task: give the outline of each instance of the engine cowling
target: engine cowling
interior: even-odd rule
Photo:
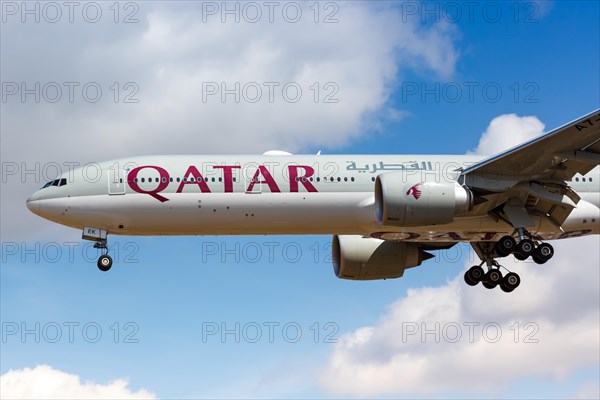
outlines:
[[[339,278],[353,280],[368,280],[400,278],[406,269],[418,266],[425,260],[433,257],[432,255],[423,251],[415,244],[411,243],[387,241],[355,235],[334,235],[332,245],[332,257],[335,276]]]
[[[473,196],[470,190],[466,189],[456,182],[434,182],[418,180],[413,177],[408,177],[399,171],[398,173],[387,173],[377,176],[375,186],[375,202],[378,220],[382,225],[397,226],[420,226],[446,224],[452,222],[457,214],[470,210],[473,203]]]

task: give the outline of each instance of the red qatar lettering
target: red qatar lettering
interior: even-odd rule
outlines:
[[[317,189],[313,185],[308,179],[309,178],[314,175],[314,170],[311,166],[290,165],[288,168],[290,180],[290,192],[299,192],[299,182],[303,183],[302,184],[308,192],[317,192]],[[299,175],[298,170],[300,168],[304,169],[305,173],[304,175]]]
[[[163,167],[148,165],[150,166],[144,166],[138,167],[129,172],[128,179],[128,183],[131,188],[136,192],[143,194],[147,194],[153,197],[161,202],[165,202],[169,200],[169,199],[159,194],[161,192],[168,187],[170,177],[167,171]],[[147,168],[152,168],[159,172],[160,177],[159,184],[155,189],[151,190],[142,190],[136,181],[138,173],[143,169]]]
[[[183,178],[176,192],[181,193],[186,185],[196,185],[199,187],[201,192],[211,192],[209,188],[201,174],[195,166],[190,166],[184,174]],[[188,181],[187,178],[191,176],[195,179]]]
[[[215,166],[212,168],[217,169],[223,169],[224,191],[225,192],[233,192],[233,169],[239,169],[242,167],[240,166]]]
[[[250,193],[253,189],[255,184],[267,184],[271,192],[280,192],[280,190],[272,176],[268,170],[265,166],[260,165],[256,171],[246,191]],[[261,174],[265,180],[259,181],[258,179]]]

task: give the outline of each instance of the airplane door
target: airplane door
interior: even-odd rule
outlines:
[[[124,195],[126,191],[125,171],[121,169],[114,169],[110,168],[108,172],[108,195]]]

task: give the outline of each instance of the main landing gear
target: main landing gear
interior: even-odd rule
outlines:
[[[502,258],[513,254],[516,259],[521,260],[525,260],[530,257],[538,264],[544,264],[554,256],[554,249],[550,244],[537,242],[525,229],[520,228],[515,231],[518,235],[518,241],[512,236],[504,236],[495,244],[480,242],[472,244],[482,261],[479,265],[476,265],[467,270],[464,276],[465,282],[471,286],[476,286],[480,281],[485,288],[492,289],[500,285],[501,290],[508,293],[516,289],[519,285],[521,280],[518,274],[509,271],[495,260],[495,258]],[[501,269],[507,270],[507,274],[503,275]],[[485,263],[487,267],[487,273],[483,267]]]

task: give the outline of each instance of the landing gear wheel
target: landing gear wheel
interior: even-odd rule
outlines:
[[[501,272],[497,269],[491,269],[486,273],[484,277],[483,284],[486,288],[490,289],[494,288],[499,284],[502,282],[503,277]]]
[[[516,289],[520,284],[520,278],[518,274],[511,272],[510,272],[503,278],[501,283],[500,286],[503,292],[509,293]]]
[[[523,261],[527,259],[529,257],[525,257],[518,253],[515,253],[514,256],[517,260]]]
[[[516,246],[516,242],[514,238],[510,236],[503,236],[495,245],[495,249],[498,256],[502,257],[506,257],[514,251]]]
[[[466,283],[471,286],[475,286],[476,285],[483,279],[484,275],[484,271],[482,267],[478,266],[474,266],[472,267],[466,271],[464,277]]]
[[[518,254],[525,259],[527,258],[533,254],[535,250],[535,247],[534,242],[528,239],[524,239],[520,241],[516,247],[516,253]]]
[[[464,275],[464,280],[467,285],[472,286],[476,286],[478,283],[479,282],[474,280],[470,277],[469,272],[470,271],[466,271]]]
[[[495,285],[490,284],[486,281],[482,281],[482,284],[485,288],[490,289],[494,289],[495,287]]]
[[[551,245],[546,243],[541,243],[537,248],[534,253],[532,257],[534,261],[538,264],[543,264],[552,258],[554,254],[554,250]]]
[[[100,270],[105,272],[109,270],[110,270],[111,267],[113,262],[111,257],[109,255],[105,254],[106,255],[101,255],[98,260],[97,265]]]

